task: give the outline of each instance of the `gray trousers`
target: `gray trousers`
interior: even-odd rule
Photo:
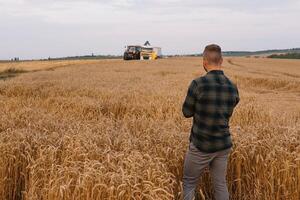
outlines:
[[[228,156],[231,150],[231,148],[220,151],[213,153],[207,153],[199,151],[191,142],[188,150],[185,157],[183,177],[183,200],[190,200],[194,199],[195,194],[195,190],[198,184],[201,174],[207,166],[210,171],[213,183],[214,191],[214,196],[216,200],[229,200],[229,195],[226,182],[226,178],[227,164]]]

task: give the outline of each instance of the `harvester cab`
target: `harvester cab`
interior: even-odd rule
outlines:
[[[137,45],[130,45],[128,46],[127,47],[126,45],[124,54],[123,59],[126,60],[140,60],[140,56],[142,48],[141,46]]]

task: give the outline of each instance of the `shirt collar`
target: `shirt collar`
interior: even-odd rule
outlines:
[[[207,73],[209,74],[219,74],[223,75],[224,74],[223,70],[212,70]]]

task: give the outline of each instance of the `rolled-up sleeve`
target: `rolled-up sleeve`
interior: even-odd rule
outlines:
[[[195,81],[193,80],[190,85],[188,89],[188,91],[184,102],[182,108],[183,115],[187,118],[193,117],[195,112],[195,100],[196,102],[195,90],[197,85]]]

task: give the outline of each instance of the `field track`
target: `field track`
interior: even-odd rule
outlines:
[[[18,200],[95,199],[140,199],[180,199],[183,160],[187,147],[191,121],[182,117],[181,107],[188,85],[192,79],[204,74],[201,58],[185,58],[163,59],[152,61],[138,61],[106,60],[25,62],[15,63],[0,63],[0,199]],[[231,127],[234,147],[230,157],[228,173],[228,184],[232,200],[300,200],[300,61],[259,58],[249,58],[233,57],[224,59],[224,71],[239,87],[241,100],[231,121]],[[198,198],[213,199],[208,173],[204,174],[198,190]]]

